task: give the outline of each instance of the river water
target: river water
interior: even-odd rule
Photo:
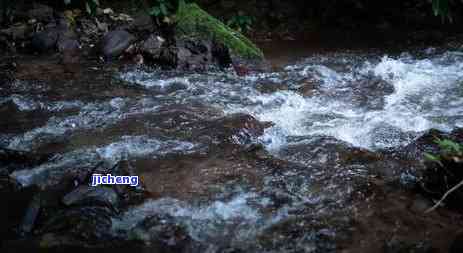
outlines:
[[[368,194],[364,193],[373,178],[380,176],[404,185],[415,182],[414,163],[390,157],[383,154],[404,148],[432,128],[447,132],[463,126],[463,53],[454,48],[431,47],[407,52],[358,51],[340,50],[333,52],[313,53],[305,57],[280,65],[271,72],[255,73],[241,77],[230,72],[188,73],[141,68],[117,68],[97,64],[82,71],[76,79],[68,79],[58,71],[34,81],[34,76],[11,81],[1,88],[0,109],[6,123],[0,123],[0,144],[5,148],[55,155],[52,160],[32,168],[14,171],[11,176],[24,186],[36,184],[44,188],[60,181],[55,179],[63,169],[90,166],[102,161],[110,167],[121,160],[127,160],[152,196],[141,203],[126,208],[116,217],[112,217],[112,233],[137,238],[149,244],[159,232],[159,226],[148,226],[151,217],[165,217],[170,227],[180,226],[191,240],[188,247],[209,252],[241,250],[246,251],[333,252],[345,241],[352,240],[357,203],[365,203]],[[391,167],[392,176],[383,170]]]

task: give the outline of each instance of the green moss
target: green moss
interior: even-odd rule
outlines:
[[[178,35],[188,37],[197,37],[214,39],[228,47],[232,52],[238,56],[250,59],[263,59],[263,52],[247,38],[240,33],[230,28],[200,8],[197,4],[191,3],[187,4],[182,1],[180,1],[179,7],[176,16],[176,31]]]

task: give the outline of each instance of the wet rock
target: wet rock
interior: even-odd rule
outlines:
[[[82,185],[75,189],[71,192],[64,196],[62,200],[63,203],[68,206],[73,205],[77,205],[94,202],[97,203],[109,204],[113,206],[117,206],[118,202],[118,196],[115,191],[111,188],[105,187],[94,187]]]
[[[211,69],[223,68],[228,66],[231,62],[227,49],[221,49],[219,45],[216,42],[207,40],[199,40],[187,39],[183,38],[176,41],[174,45],[166,46],[161,51],[158,59],[155,59],[155,63],[179,69],[179,70],[196,71],[205,71]],[[157,50],[155,56],[159,54]]]
[[[423,161],[425,153],[438,153],[439,151],[438,145],[435,142],[436,138],[449,138],[449,135],[441,131],[435,129],[431,129],[415,140],[411,143],[402,148],[396,152],[401,154],[405,157],[411,160],[413,159]]]
[[[19,24],[12,25],[12,26],[6,29],[0,31],[0,34],[4,35],[8,37],[12,40],[15,41],[20,40],[24,40],[29,37],[32,30],[27,24],[23,24],[19,23]]]
[[[79,66],[78,64],[80,60],[81,48],[81,47],[78,41],[73,39],[68,39],[64,38],[66,39],[60,40],[58,42],[58,49],[61,54],[61,61],[64,65],[65,70],[72,73],[77,71]]]
[[[98,27],[96,23],[91,20],[86,18],[81,18],[78,24],[77,25],[77,29],[76,29],[81,36],[80,40],[83,42],[88,43],[92,43],[98,39],[100,35],[100,32]]]
[[[380,155],[364,149],[354,147],[348,143],[338,140],[332,137],[322,136],[315,136],[313,137],[299,140],[293,144],[289,145],[280,151],[280,155],[291,161],[298,162],[307,165],[321,165],[333,168],[356,164],[361,164],[363,165],[380,160]]]
[[[271,68],[271,64],[269,64],[269,62],[262,59],[254,59],[250,58],[240,57],[231,53],[228,55],[229,63],[233,68],[238,76],[245,76],[251,73],[256,72],[270,72]]]
[[[96,153],[85,151],[76,151],[66,154],[61,157],[57,157],[52,161],[40,165],[32,169],[28,169],[15,171],[9,176],[18,181],[21,185],[26,186],[34,185],[38,186],[42,189],[46,189],[58,185],[64,185],[70,181],[77,180],[80,182],[84,182],[90,173],[96,168],[101,165],[101,161]]]
[[[21,223],[20,228],[21,233],[30,233],[34,227],[41,207],[41,198],[40,193],[36,193],[30,202],[26,210],[26,212]]]
[[[0,82],[4,84],[6,84],[12,82],[14,79],[14,74],[16,71],[16,63],[12,62],[6,62],[2,64],[0,64]],[[1,112],[3,105],[4,107],[4,103],[1,103],[0,106],[0,110]],[[0,43],[1,45],[1,40]]]
[[[316,92],[318,88],[319,84],[314,80],[304,80],[297,90],[302,96],[307,97],[313,96]]]
[[[251,73],[250,69],[246,66],[242,64],[232,64],[233,68],[235,72],[238,76],[245,76],[250,74]]]
[[[77,207],[61,211],[55,214],[50,220],[46,221],[42,227],[38,230],[40,234],[48,234],[50,233],[64,235],[68,236],[74,240],[69,242],[80,243],[74,246],[86,247],[84,246],[104,245],[107,243],[111,243],[114,237],[111,233],[112,222],[111,218],[115,216],[114,211],[107,207],[89,206],[84,207]],[[62,242],[66,245],[56,245],[56,242],[47,241],[42,241],[41,246],[46,248],[58,246],[69,246],[66,241]]]
[[[136,39],[135,37],[128,32],[124,30],[114,30],[116,31],[111,31],[106,34],[103,38],[101,43],[102,51],[105,57],[110,58],[114,58],[122,55],[126,49],[128,49]]]
[[[30,19],[34,19],[41,22],[47,23],[53,20],[53,14],[54,12],[52,8],[46,5],[40,4],[33,4],[33,7],[29,10],[28,10],[27,14]]]
[[[60,40],[59,40],[57,46],[58,44],[58,51],[64,55],[67,54],[73,56],[77,56],[79,53],[80,49],[80,45],[78,41],[73,39],[64,38]]]
[[[45,162],[51,158],[51,156],[47,154],[35,154],[33,153],[9,149],[0,147],[0,167],[7,170],[10,173],[19,170],[28,168],[39,165]]]
[[[351,99],[362,107],[366,107],[372,109],[383,109],[385,102],[385,97],[393,93],[394,91],[394,87],[392,84],[372,75],[371,75],[357,83],[353,90],[354,94]]]
[[[257,120],[252,116],[245,114],[235,114],[220,119],[208,122],[203,128],[201,128],[194,138],[210,139],[212,143],[221,145],[226,144],[239,145],[245,147],[257,143],[257,138],[263,134],[264,130],[268,125]]]
[[[132,30],[137,33],[153,33],[155,29],[155,24],[153,19],[152,16],[148,15],[146,11],[143,11],[136,14],[134,19],[130,26],[130,30]]]
[[[176,91],[188,89],[188,87],[185,83],[179,82],[175,82],[165,87],[163,87],[162,92],[169,93],[176,92]]]
[[[257,84],[255,88],[262,93],[275,93],[273,92],[288,90],[289,88],[289,86],[285,83],[268,82],[266,83],[261,83]]]
[[[30,232],[34,225],[37,215],[38,205],[36,197],[38,193],[37,187],[33,187],[21,188],[18,183],[8,177],[7,173],[0,175],[0,197],[6,204],[0,210],[0,229],[0,243],[5,240],[13,239],[21,233],[24,232]]]
[[[211,47],[211,43],[203,41],[182,40],[177,42],[177,68],[185,70],[194,70],[198,71],[205,70],[212,61]]]
[[[371,146],[377,149],[382,149],[404,145],[409,142],[416,138],[416,134],[413,132],[407,132],[395,126],[385,123],[376,125],[371,131],[372,135],[371,140],[376,140],[375,143],[372,143]]]
[[[114,185],[110,188],[102,186],[95,187],[81,186],[65,196],[63,199],[63,203],[68,203],[73,202],[73,205],[101,205],[115,209],[122,208],[143,202],[147,197],[147,193],[144,188],[144,183],[140,180],[137,187],[126,185]],[[129,161],[125,160],[119,161],[111,167],[103,166],[99,166],[94,169],[91,174],[88,174],[84,182],[86,184],[90,183],[92,174],[99,174],[103,175],[110,174],[114,176],[139,176],[135,173],[135,169]]]
[[[162,37],[153,35],[152,35],[142,43],[140,48],[140,52],[147,58],[151,60],[155,60],[160,58],[163,47],[166,41]]]
[[[212,56],[214,60],[214,62],[218,67],[222,69],[227,68],[232,64],[232,60],[231,56],[230,51],[224,44],[214,40],[212,42]]]
[[[147,217],[133,228],[129,233],[129,238],[135,238],[149,244],[159,251],[162,252],[187,252],[192,246],[192,239],[189,235],[186,228],[177,222],[175,220],[172,216],[164,214],[160,214]]]
[[[317,252],[336,252],[335,242],[341,235],[335,231],[334,227],[341,227],[346,226],[346,221],[338,217],[331,217],[332,221],[321,222],[310,216],[299,215],[298,218],[286,219],[271,226],[264,230],[258,238],[258,243],[265,249],[270,250],[296,252],[307,250]]]
[[[219,42],[229,49],[232,55],[236,56],[236,58],[255,60],[263,60],[263,52],[242,34],[230,28],[203,10],[196,3],[189,3],[187,4],[182,2],[179,6],[176,16],[176,20],[175,29],[177,38],[193,38],[197,41],[205,40],[208,41],[215,41]]]
[[[38,33],[32,36],[31,45],[34,50],[39,52],[42,53],[56,49],[56,47],[59,37],[59,30],[55,28],[51,28]]]

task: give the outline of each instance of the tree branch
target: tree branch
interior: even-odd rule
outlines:
[[[448,196],[449,195],[460,187],[463,186],[463,179],[462,181],[453,187],[443,195],[443,197],[432,207],[425,211],[425,213],[429,213],[433,211],[439,207],[442,203]]]

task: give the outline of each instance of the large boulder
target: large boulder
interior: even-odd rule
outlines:
[[[217,19],[213,17],[203,10],[196,4],[192,3],[187,4],[181,1],[176,15],[176,24],[175,31],[177,40],[182,40],[209,41],[218,45],[223,45],[228,51],[235,64],[235,60],[239,65],[243,61],[259,62],[263,60],[264,56],[261,50],[247,38],[243,35],[227,26]]]
[[[63,41],[69,39],[75,39],[76,35],[68,23],[65,19],[61,18],[56,21],[56,23],[50,24],[42,31],[35,33],[32,37],[31,43],[32,49],[38,52],[43,53],[58,49],[59,45],[58,44],[59,41]]]
[[[115,58],[120,56],[134,43],[136,39],[133,35],[128,32],[124,30],[115,30],[109,32],[104,36],[102,40],[101,45],[102,52],[106,58]]]

